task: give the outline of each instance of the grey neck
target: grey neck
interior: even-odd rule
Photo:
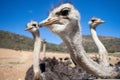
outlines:
[[[32,32],[32,33],[34,40],[37,39],[41,38],[40,37],[39,30],[38,30],[34,32]]]
[[[102,66],[93,61],[90,57],[87,56],[83,46],[82,43],[82,38],[81,31],[78,29],[81,28],[80,25],[76,25],[78,26],[74,26],[74,28],[77,28],[73,30],[75,31],[70,33],[72,34],[67,34],[59,35],[63,40],[66,44],[66,45],[68,48],[70,52],[70,55],[73,61],[78,65],[88,72],[89,72],[96,75],[96,74],[100,74],[97,76],[105,75],[106,73],[107,72],[103,73],[105,72],[100,70]]]

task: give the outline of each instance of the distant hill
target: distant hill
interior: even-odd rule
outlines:
[[[21,36],[21,35],[9,32],[0,30],[0,48],[6,48],[18,50],[31,50],[29,51],[33,50],[33,43],[34,45],[33,39],[23,36]],[[109,52],[120,52],[120,40],[119,38],[109,37],[103,36],[99,36],[100,39],[103,43]],[[83,36],[83,44],[85,48],[86,51],[89,52],[97,52],[97,48],[94,42],[93,41],[91,36],[87,35],[85,36]],[[47,44],[47,51],[63,52],[68,52],[68,50],[64,43],[62,43],[59,45],[48,43]]]
[[[32,38],[30,38],[17,34],[6,31],[0,30],[0,48],[5,48],[19,50],[27,50],[32,51],[33,50],[33,46],[34,42]],[[60,46],[55,44],[47,43],[47,51],[56,51],[61,52],[62,51],[63,52]]]
[[[120,52],[120,38],[116,38],[107,36],[99,36],[99,38],[101,41],[105,46],[109,53],[110,52],[111,53],[116,52]],[[83,45],[87,53],[88,52],[98,52],[97,46],[95,44],[93,40],[91,35],[84,35],[83,38]],[[62,43],[61,46],[64,46],[66,44]]]
[[[32,50],[33,48],[33,40],[27,37],[19,35],[20,34],[16,34],[9,32],[0,30],[0,47],[2,48],[6,48],[18,50]]]
[[[107,48],[108,52],[120,52],[120,38],[116,38],[107,36],[99,36],[99,37],[101,41],[105,46]],[[87,52],[94,52],[92,51],[97,52],[98,52],[97,48],[92,38],[92,36],[84,36],[83,39],[83,44]]]

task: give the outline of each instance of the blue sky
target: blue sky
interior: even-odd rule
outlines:
[[[26,27],[26,23],[27,23],[31,20],[35,20],[39,22],[47,17],[49,11],[53,5],[57,5],[59,2],[60,1],[67,1],[65,0],[0,0],[0,30],[3,30],[15,33],[26,36],[32,38],[32,35],[28,32],[24,31],[25,27]],[[97,28],[97,31],[98,35],[106,36],[110,36],[120,38],[120,0],[68,0],[71,1],[74,5],[79,11],[81,15],[81,22],[80,22],[82,26],[82,31],[83,35],[90,35],[90,31],[89,29],[88,22],[92,16],[94,16],[102,18],[104,21],[105,19],[105,23],[101,25]],[[42,28],[40,29],[41,35],[41,37],[46,39],[47,41],[51,43],[60,44],[62,41],[59,37],[51,32],[46,28]]]

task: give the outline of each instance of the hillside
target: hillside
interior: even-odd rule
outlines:
[[[11,33],[6,31],[1,31],[0,29],[0,48],[5,48],[19,50],[32,50],[33,48],[33,40],[24,36],[22,36],[18,34]]]
[[[0,30],[0,48],[5,48],[19,50],[29,50],[29,51],[33,50],[33,46],[34,42],[32,38],[24,37],[26,36],[21,36],[21,35],[9,32]],[[60,46],[55,44],[47,43],[47,51],[57,51],[61,52],[62,51]]]
[[[105,46],[108,51],[108,52],[112,53],[116,52],[120,52],[120,39],[118,38],[111,37],[107,36],[99,36],[99,37],[101,41]],[[83,45],[87,53],[88,52],[98,52],[97,46],[95,44],[92,38],[92,36],[88,35],[84,35],[83,38]],[[62,42],[61,46],[65,46],[64,42],[63,44]]]
[[[0,30],[0,48],[6,48],[18,50],[33,50],[33,39],[23,36],[20,36],[22,35],[12,33],[5,31]],[[120,52],[120,40],[119,38],[107,37],[103,36],[99,36],[100,39],[106,47],[109,52]],[[97,52],[97,48],[91,37],[92,36],[86,35],[88,36],[83,36],[83,44],[85,48],[86,51],[89,52]],[[47,44],[47,51],[63,52],[68,52],[67,48],[64,43],[62,43],[59,45],[48,43]]]
[[[103,44],[104,44],[108,51],[109,52],[113,53],[114,52],[120,52],[120,39],[118,38],[111,37],[105,36],[99,36],[99,38]],[[92,36],[84,36],[83,39],[83,44],[87,52],[97,52],[97,50],[98,52],[97,47],[94,42],[92,38]]]

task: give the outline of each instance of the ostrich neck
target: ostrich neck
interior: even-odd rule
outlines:
[[[41,47],[41,42],[40,38],[39,31],[35,31],[37,32],[32,33],[34,38],[34,52],[33,50],[34,55],[33,60],[33,64],[34,72],[39,72],[40,71],[39,68],[39,58]]]
[[[91,30],[92,37],[95,42],[96,46],[97,45],[99,52],[107,52],[106,48],[104,46],[100,40],[99,39],[95,30],[96,29],[91,28],[90,30]]]
[[[32,33],[34,40],[41,38],[40,37],[38,29],[37,31],[33,32]]]
[[[100,74],[97,76],[108,76],[106,74],[106,70],[100,70],[103,69],[102,66],[93,61],[92,59],[87,56],[82,44],[82,40],[81,31],[79,31],[79,28],[82,28],[78,25],[74,26],[74,29],[75,27],[74,31],[71,32],[71,34],[64,34],[60,35],[60,36],[66,44],[68,48],[70,51],[71,59],[72,57],[73,61],[76,61],[74,62],[85,70],[91,73],[97,75],[95,74]],[[109,73],[108,71],[107,73]]]
[[[90,30],[91,30],[92,37],[95,42],[96,46],[97,45],[99,51],[99,55],[100,61],[99,59],[100,63],[101,64],[104,66],[109,66],[109,64],[108,53],[106,49],[102,43],[99,39],[95,30],[96,29],[91,28]]]

